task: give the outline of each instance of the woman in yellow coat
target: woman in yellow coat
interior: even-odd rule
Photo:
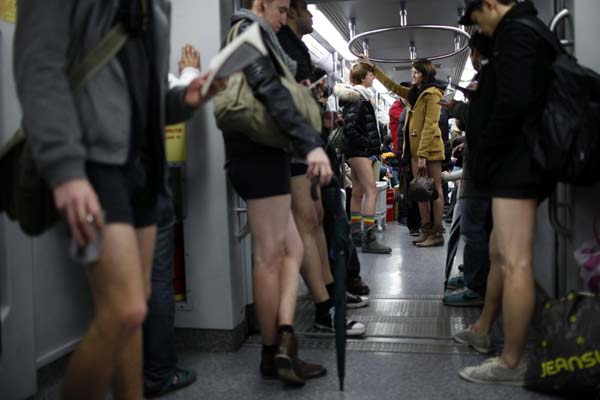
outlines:
[[[442,97],[442,91],[435,86],[436,68],[427,58],[414,61],[411,71],[412,87],[407,87],[399,85],[389,78],[383,71],[364,56],[361,56],[360,61],[371,66],[374,75],[387,89],[408,100],[408,110],[404,128],[404,139],[403,158],[411,158],[413,173],[420,172],[432,177],[440,196],[433,203],[433,210],[434,222],[430,221],[430,202],[419,202],[419,208],[421,219],[421,234],[413,243],[420,247],[440,246],[444,244],[442,224],[444,201],[442,194],[442,164],[445,159],[444,145],[439,126],[439,120],[441,108],[439,104]]]

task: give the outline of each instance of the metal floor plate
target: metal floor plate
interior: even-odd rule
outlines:
[[[395,353],[421,353],[444,354],[464,354],[471,355],[478,354],[466,346],[461,345],[450,340],[407,339],[392,339],[372,338],[368,337],[364,339],[347,339],[346,351],[370,352]],[[329,338],[309,336],[305,336],[301,334],[299,336],[299,347],[303,350],[314,350],[335,351],[335,343],[331,334]],[[260,335],[253,335],[246,341],[245,345],[255,347],[260,346],[262,342]]]
[[[480,313],[480,308],[461,308],[445,307],[440,300],[370,299],[369,307],[353,310],[348,310],[348,315],[352,318],[367,325],[366,337],[397,338],[442,339],[451,339],[454,334],[475,321]],[[322,333],[314,328],[314,305],[308,299],[301,299],[298,304],[295,329],[300,334],[319,337],[331,336]]]

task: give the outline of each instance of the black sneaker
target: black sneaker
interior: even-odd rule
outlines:
[[[331,333],[335,333],[334,323],[335,317],[335,309],[336,308],[332,307],[327,315],[322,318],[316,317],[314,327],[318,330],[324,332]],[[365,325],[359,322],[352,320],[347,317],[346,320],[346,336],[361,336],[366,333],[366,329]]]
[[[364,307],[368,306],[370,300],[366,297],[351,294],[351,293],[347,292],[346,295],[346,304],[347,308],[351,309],[355,309]]]
[[[420,228],[417,228],[409,230],[409,235],[413,237],[416,237],[420,235]]]
[[[347,284],[347,291],[352,294],[361,296],[362,295],[367,295],[370,293],[370,289],[368,285],[367,285],[362,281],[361,277],[357,277],[350,280]]]

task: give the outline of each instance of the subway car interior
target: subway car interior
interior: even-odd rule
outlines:
[[[337,315],[330,311],[327,330],[315,322],[315,299],[305,280],[300,279],[293,326],[301,359],[327,368],[327,373],[300,386],[262,378],[259,369],[263,340],[255,302],[257,285],[253,285],[253,236],[250,232],[247,205],[228,179],[224,138],[213,114],[215,103],[208,101],[186,122],[165,128],[166,153],[176,221],[169,227],[174,246],[168,257],[172,275],[175,343],[178,367],[195,371],[195,382],[163,395],[168,399],[505,399],[600,398],[600,348],[597,336],[586,353],[559,355],[541,366],[543,376],[588,371],[587,380],[596,380],[597,390],[581,395],[546,393],[515,385],[479,384],[462,376],[464,369],[503,353],[507,323],[502,314],[492,325],[485,351],[457,336],[480,318],[486,296],[474,293],[475,299],[466,299],[462,272],[468,261],[458,208],[460,182],[449,181],[440,196],[444,198],[444,214],[437,241],[431,247],[417,246],[405,212],[407,178],[394,174],[384,151],[384,166],[378,178],[372,240],[387,251],[371,252],[367,232],[354,252],[360,269],[354,281],[331,292],[339,314],[347,313],[346,337],[332,327]],[[28,236],[5,214],[0,214],[0,400],[69,398],[63,388],[68,365],[95,313],[85,268],[68,253],[73,240],[64,220],[37,237]],[[458,22],[473,0],[305,0],[313,30],[301,37],[314,67],[327,86],[324,104],[330,112],[343,114],[344,103],[334,85],[348,85],[358,59],[375,64],[375,78],[386,74],[393,82],[411,84],[417,59],[430,59],[441,91],[469,104],[467,86],[477,79],[468,44],[479,28]],[[525,343],[525,361],[540,354],[539,347],[548,345],[544,336],[553,320],[543,317],[553,303],[584,293],[597,307],[586,314],[588,320],[599,320],[600,260],[586,270],[580,258],[593,253],[600,258],[600,186],[558,183],[537,207],[534,230],[532,268],[535,283],[535,300]],[[179,75],[180,49],[188,44],[198,50],[202,75],[225,43],[233,17],[243,6],[243,0],[148,0],[152,3],[170,4],[169,66],[170,73]],[[539,19],[554,33],[567,53],[575,56],[580,64],[600,74],[600,56],[598,50],[600,3],[596,0],[524,0],[536,7]],[[19,128],[23,115],[15,81],[17,14],[21,1],[0,0],[0,143],[4,143]],[[392,109],[402,97],[378,78],[369,90],[380,141],[393,132]],[[352,174],[340,173],[339,202],[350,208]],[[348,268],[328,252],[334,278],[352,273],[335,269]],[[465,125],[449,115],[448,130],[460,137]],[[457,153],[453,153],[444,180],[460,169]],[[522,292],[506,293],[502,304],[525,297]],[[92,398],[122,398],[108,388]],[[333,132],[343,136],[349,121]],[[346,290],[350,291],[344,307],[338,307]],[[497,152],[512,144],[511,139],[498,145]],[[585,334],[570,333],[583,345]],[[288,3],[282,0],[255,0],[268,3]],[[588,332],[599,332],[597,326],[590,326]],[[395,137],[395,153],[401,153]]]

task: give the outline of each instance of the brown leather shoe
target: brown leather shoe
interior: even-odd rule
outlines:
[[[305,376],[301,366],[301,364],[297,356],[298,345],[297,344],[297,339],[294,333],[287,332],[280,333],[278,349],[274,359],[278,377],[282,382],[293,385],[304,385],[305,381]]]
[[[412,241],[413,244],[416,245],[419,243],[426,241],[431,232],[431,230],[433,227],[433,223],[429,222],[430,223],[422,224],[421,227],[421,233],[418,238]]]
[[[430,247],[443,246],[444,242],[443,229],[441,225],[432,227],[426,240],[422,242],[416,244],[416,246],[421,247]]]
[[[263,351],[260,366],[260,373],[262,378],[266,380],[273,380],[279,378],[275,364],[275,353],[267,353]],[[317,364],[308,363],[298,359],[301,368],[304,375],[305,379],[312,379],[321,377],[327,375],[327,369],[321,365]]]

